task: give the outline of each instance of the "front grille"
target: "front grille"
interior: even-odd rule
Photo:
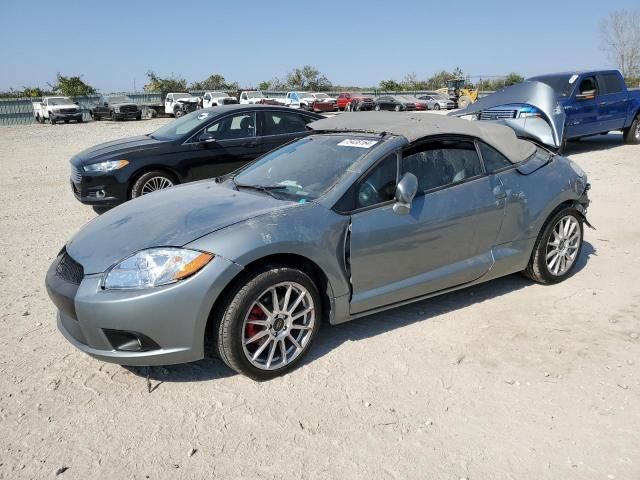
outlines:
[[[516,118],[517,110],[509,110],[485,110],[481,111],[480,116],[480,120],[488,120]]]
[[[125,113],[130,113],[137,112],[137,106],[135,105],[124,105],[119,107],[120,112]]]
[[[77,184],[81,183],[82,176],[81,172],[78,168],[73,165],[71,165],[71,170],[70,177],[72,181],[72,182]]]
[[[58,264],[56,267],[56,275],[67,282],[79,285],[84,275],[83,266],[71,258],[65,250],[61,256]]]
[[[63,108],[59,110],[60,112],[61,113],[66,114],[70,114],[77,113],[77,109],[75,108]]]

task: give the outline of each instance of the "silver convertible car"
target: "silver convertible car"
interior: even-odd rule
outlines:
[[[286,372],[298,363],[309,349],[322,320],[335,324],[520,271],[539,282],[549,284],[564,280],[573,270],[581,251],[589,187],[585,173],[571,161],[519,138],[506,126],[429,114],[369,112],[349,114],[310,123],[311,132],[225,177],[188,184],[138,198],[97,217],[74,236],[60,252],[46,275],[48,293],[58,309],[58,328],[73,345],[98,359],[128,365],[174,364],[202,359],[209,340],[227,366],[254,379],[264,380]]]

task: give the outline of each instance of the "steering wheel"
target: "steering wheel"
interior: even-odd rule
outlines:
[[[365,207],[373,205],[380,202],[380,197],[379,193],[377,189],[370,180],[365,180],[360,186],[358,192],[358,199],[359,207]]]

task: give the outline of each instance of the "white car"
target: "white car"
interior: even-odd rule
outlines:
[[[279,105],[279,102],[273,98],[266,97],[262,92],[258,91],[245,91],[240,94],[239,103],[242,104],[264,104]]]
[[[239,101],[234,97],[228,95],[224,92],[220,91],[206,91],[202,97],[203,101],[203,108],[213,107],[218,105],[235,104]]]
[[[176,118],[179,118],[186,114],[196,110],[200,108],[200,103],[201,101],[199,97],[195,97],[188,93],[168,93],[165,99],[164,109],[167,115],[172,115]]]
[[[47,119],[52,125],[63,120],[65,124],[72,120],[80,124],[83,120],[83,114],[80,106],[68,97],[60,96],[58,97],[43,97],[42,102],[33,102],[34,117],[38,123],[44,123]]]
[[[295,108],[317,112],[325,112],[337,110],[336,100],[325,93],[317,93],[307,92],[293,91],[287,93],[284,104],[291,108]]]

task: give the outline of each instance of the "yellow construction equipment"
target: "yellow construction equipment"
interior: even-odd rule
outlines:
[[[449,97],[455,103],[457,108],[464,108],[477,100],[479,91],[477,88],[472,88],[464,78],[455,78],[447,81],[447,92]]]

